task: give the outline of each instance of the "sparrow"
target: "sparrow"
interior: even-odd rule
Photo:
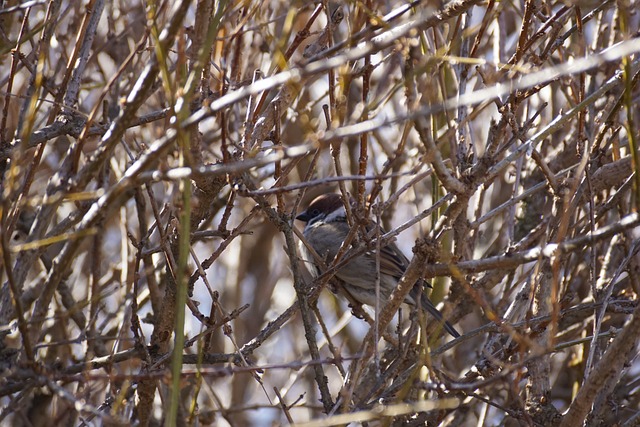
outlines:
[[[303,234],[311,248],[328,263],[333,260],[350,231],[350,226],[347,221],[345,208],[341,195],[334,193],[328,193],[315,198],[306,209],[295,218],[305,223]],[[352,259],[337,271],[335,275],[342,283],[342,290],[351,296],[357,302],[374,307],[376,306],[376,250],[371,250]],[[387,301],[407,268],[409,261],[395,243],[391,242],[380,248],[379,267],[379,289],[381,302]],[[449,334],[456,338],[461,336],[452,325],[443,318],[442,314],[426,296],[422,294],[424,286],[428,286],[422,278],[414,286],[405,299],[405,303],[415,306],[417,301],[421,300],[422,308],[438,321]],[[303,256],[313,277],[317,277],[322,273],[308,250],[303,244]],[[371,221],[364,227],[368,231],[375,230],[376,225]],[[381,235],[385,232],[380,229]]]

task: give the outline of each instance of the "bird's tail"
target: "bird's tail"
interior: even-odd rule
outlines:
[[[435,318],[449,334],[455,338],[461,337],[456,329],[449,322],[444,319],[442,314],[435,306],[432,302],[427,296],[423,294],[414,296],[412,295],[415,299],[420,298],[422,307],[425,310]],[[413,291],[421,292],[422,291],[419,286],[415,286]]]

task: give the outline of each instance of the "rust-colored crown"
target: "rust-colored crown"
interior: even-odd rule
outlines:
[[[296,218],[301,221],[308,222],[312,219],[317,217],[320,215],[327,215],[343,206],[342,198],[339,194],[333,193],[329,193],[317,197],[310,203],[306,210],[299,214]]]

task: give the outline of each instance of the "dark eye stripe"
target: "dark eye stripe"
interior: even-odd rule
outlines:
[[[308,221],[308,227],[313,225],[316,223],[324,221],[326,217],[326,215],[318,213],[312,212],[311,214],[312,218]]]

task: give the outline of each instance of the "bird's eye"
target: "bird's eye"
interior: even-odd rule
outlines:
[[[315,217],[319,215],[320,214],[320,210],[318,209],[313,209],[311,212],[311,217]]]

